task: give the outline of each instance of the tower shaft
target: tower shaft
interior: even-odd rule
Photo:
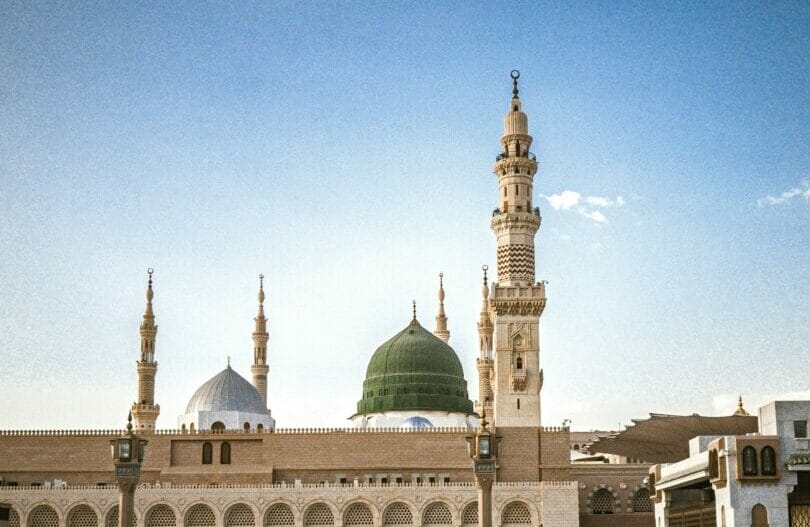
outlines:
[[[539,323],[546,301],[544,284],[535,282],[535,250],[534,237],[541,224],[540,209],[532,206],[533,180],[538,168],[535,156],[529,150],[533,140],[528,131],[528,121],[517,93],[517,76],[512,72],[515,86],[509,109],[504,120],[504,134],[501,138],[501,152],[497,157],[493,169],[499,184],[499,207],[494,212],[490,225],[497,239],[497,278],[489,295],[488,310],[494,320],[491,344],[493,350],[491,378],[494,403],[493,413],[495,426],[539,426],[541,413],[540,398],[543,377],[540,366]]]
[[[267,378],[269,370],[267,363],[267,346],[269,338],[269,334],[267,330],[267,319],[264,314],[263,303],[265,299],[265,295],[263,289],[263,280],[264,276],[260,274],[260,287],[258,295],[258,310],[257,315],[254,319],[255,325],[254,331],[252,337],[254,343],[253,358],[253,363],[251,367],[252,379],[252,383],[262,397],[266,408],[267,405]]]
[[[160,407],[155,402],[155,381],[158,365],[155,359],[155,342],[158,327],[155,323],[155,317],[153,312],[152,301],[154,295],[152,287],[152,269],[149,269],[149,276],[146,297],[147,302],[140,328],[140,356],[137,362],[138,384],[138,397],[131,410],[136,429],[144,431],[154,431],[157,418],[160,412]]]

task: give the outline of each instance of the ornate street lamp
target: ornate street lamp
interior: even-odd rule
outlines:
[[[133,432],[131,411],[128,416],[128,421],[125,434],[118,438],[110,440],[111,453],[115,468],[115,480],[119,489],[119,527],[131,527],[134,523],[134,495],[140,476],[140,468],[146,454],[148,441],[140,438]]]
[[[482,411],[480,426],[475,435],[467,437],[468,451],[473,462],[474,472],[478,490],[478,515],[480,527],[492,527],[492,511],[491,507],[492,487],[496,474],[498,449],[500,445],[500,437],[493,434],[487,427],[485,410]]]

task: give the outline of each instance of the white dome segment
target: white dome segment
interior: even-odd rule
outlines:
[[[237,373],[229,366],[213,377],[197,389],[187,405],[186,413],[178,417],[178,427],[185,430],[204,430],[217,429],[221,430],[273,429],[276,424],[264,404],[262,397],[253,385]]]

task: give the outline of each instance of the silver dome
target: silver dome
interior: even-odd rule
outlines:
[[[186,413],[230,411],[259,414],[267,414],[267,409],[260,394],[253,385],[229,367],[227,368],[203,384],[192,396],[186,408]]]

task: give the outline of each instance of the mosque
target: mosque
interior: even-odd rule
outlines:
[[[138,394],[130,410],[136,431],[149,439],[149,453],[143,465],[135,502],[136,527],[259,527],[440,526],[471,527],[478,524],[477,494],[466,438],[485,415],[501,440],[492,501],[494,527],[655,527],[649,480],[651,463],[677,462],[689,453],[684,441],[708,431],[735,435],[756,431],[756,419],[741,408],[732,416],[718,418],[655,416],[624,432],[572,434],[567,427],[541,427],[541,387],[540,320],[546,305],[545,283],[535,278],[535,236],[541,224],[540,209],[532,204],[534,179],[538,166],[518,89],[519,73],[515,72],[499,150],[491,169],[497,178],[497,200],[489,223],[497,242],[497,277],[490,282],[484,267],[478,328],[479,352],[476,365],[479,401],[471,401],[461,362],[449,342],[441,275],[435,330],[424,329],[415,316],[370,356],[357,407],[346,410],[353,426],[343,429],[289,429],[278,427],[268,408],[268,335],[263,278],[259,285],[250,381],[229,366],[205,382],[192,394],[175,430],[155,429],[160,410],[156,397],[158,361],[154,282],[150,269],[140,333],[141,341],[137,364]],[[10,527],[118,527],[118,504],[108,443],[120,430],[0,431],[0,501],[11,504]]]

